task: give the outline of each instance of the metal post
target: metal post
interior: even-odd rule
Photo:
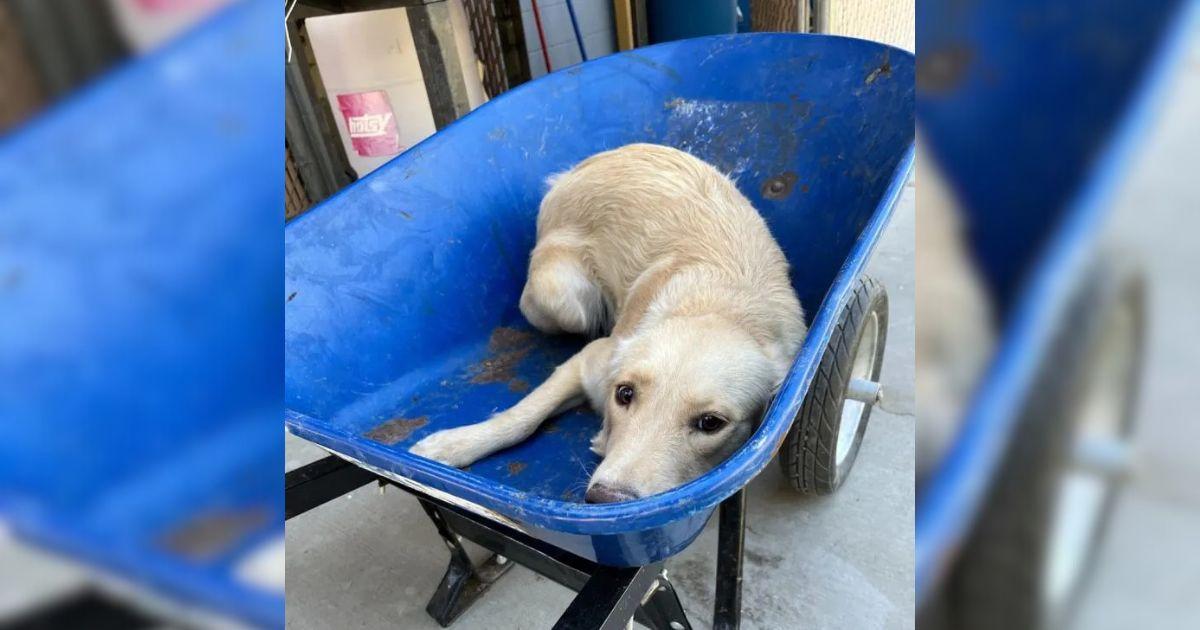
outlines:
[[[301,23],[305,18],[323,14],[308,5],[321,4],[306,0],[293,12],[286,27],[293,43],[293,59],[284,66],[287,91],[285,124],[287,140],[309,200],[313,204],[319,203],[353,181],[352,170],[342,148],[342,142],[337,130],[337,123],[322,102],[323,89],[309,70],[315,63],[303,34]]]
[[[42,86],[51,97],[61,97],[91,78],[128,56],[129,52],[117,33],[105,2],[79,2],[72,0],[9,0],[8,8],[21,27],[31,60],[38,69]]]
[[[718,548],[713,626],[713,630],[738,630],[740,623],[741,603],[742,566],[745,524],[746,490],[742,489],[721,503],[719,513]]]

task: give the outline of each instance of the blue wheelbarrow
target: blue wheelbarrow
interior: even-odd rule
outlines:
[[[451,551],[451,565],[426,610],[446,626],[515,560],[579,592],[557,627],[622,627],[633,617],[654,628],[691,627],[661,566],[695,539],[719,504],[721,544],[715,614],[717,628],[738,626],[745,485],[777,455],[791,481],[804,492],[831,492],[850,470],[877,388],[887,324],[886,296],[878,284],[861,276],[912,167],[914,63],[910,54],[875,43],[838,37],[756,34],[686,40],[623,53],[571,67],[506,93],[364,178],[286,227],[286,427],[337,455],[288,474],[287,513],[289,519],[372,479],[402,487],[418,497]],[[517,311],[545,178],[595,153],[634,142],[660,143],[685,150],[729,173],[760,212],[791,261],[794,284],[809,318],[810,330],[790,372],[753,437],[727,461],[703,476],[671,491],[625,503],[595,505],[582,502],[588,471],[598,462],[587,446],[600,425],[597,416],[576,410],[548,422],[530,440],[459,470],[409,454],[409,446],[432,432],[485,419],[496,409],[508,407],[584,344],[583,338],[544,336],[532,330]],[[465,536],[496,554],[482,565],[472,565],[459,542]]]
[[[1144,344],[1145,284],[1134,263],[1097,246],[1113,189],[1120,180],[1165,74],[1177,58],[1195,3],[1166,0],[1139,4],[1134,11],[1121,2],[1094,2],[1068,16],[1032,0],[1019,2],[931,3],[918,31],[922,57],[918,116],[930,149],[958,197],[968,229],[968,241],[997,316],[995,354],[963,414],[953,443],[918,489],[916,522],[918,603],[926,620],[957,628],[1060,628],[1080,593],[1112,507],[1127,456]]]
[[[282,353],[280,308],[261,296],[282,276],[282,243],[276,238],[283,188],[277,167],[284,137],[278,119],[284,105],[278,75],[279,49],[277,3],[259,0],[231,9],[161,52],[122,67],[0,142],[0,303],[0,526],[7,534],[83,564],[102,584],[123,584],[119,599],[102,591],[62,602],[21,627],[60,627],[73,622],[88,628],[106,618],[118,625],[150,625],[159,613],[282,628],[283,583],[266,584],[241,570],[283,546],[283,498],[271,474],[283,466],[278,430]],[[130,593],[151,603],[151,614],[122,604]]]

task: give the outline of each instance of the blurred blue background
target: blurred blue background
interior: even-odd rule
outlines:
[[[81,2],[9,3],[0,16],[7,45],[20,36],[29,63],[22,74],[8,57],[13,95],[22,80],[24,100],[4,108],[11,128],[0,144],[0,520],[10,539],[80,562],[87,576],[62,597],[70,606],[112,598],[113,590],[167,616],[228,619],[257,626],[283,626],[283,526],[281,410],[282,382],[283,6],[271,0],[190,3],[189,20],[174,15],[174,31],[159,23],[156,37],[138,37],[137,23],[121,22],[121,11],[143,5],[151,14],[167,10],[162,3]],[[0,591],[19,589],[27,569],[13,558],[30,557],[19,551],[0,561]],[[92,39],[75,39],[81,18],[113,20]],[[17,600],[0,617],[38,614]],[[46,48],[58,46],[59,59],[45,59]]]

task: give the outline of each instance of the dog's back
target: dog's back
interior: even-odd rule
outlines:
[[[551,179],[551,187],[541,205],[538,220],[538,243],[531,261],[530,281],[553,284],[554,288],[540,287],[544,293],[579,297],[541,309],[522,300],[526,314],[537,326],[550,309],[567,317],[586,311],[605,313],[609,322],[596,322],[581,315],[577,322],[584,330],[561,326],[571,332],[598,332],[638,304],[631,290],[640,277],[645,283],[648,271],[662,267],[661,281],[677,280],[676,289],[685,293],[706,292],[706,299],[730,299],[739,313],[770,330],[769,335],[797,340],[804,335],[800,309],[789,282],[787,260],[758,213],[730,180],[712,166],[680,150],[651,144],[634,144],[591,156],[569,171]],[[574,301],[586,306],[576,309]]]

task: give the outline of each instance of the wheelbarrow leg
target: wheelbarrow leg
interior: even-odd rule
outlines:
[[[618,630],[627,628],[642,604],[650,598],[657,589],[658,581],[662,568],[662,563],[637,567],[621,568],[600,566],[591,574],[570,605],[554,626],[554,630]]]
[[[479,598],[497,579],[511,568],[512,563],[501,556],[495,554],[477,568],[472,562],[461,542],[461,538],[448,525],[436,506],[424,500],[419,501],[434,524],[450,552],[450,560],[445,574],[426,608],[427,613],[443,627],[447,627]]]
[[[665,570],[657,579],[657,584],[646,599],[635,618],[640,623],[653,630],[692,630],[677,593],[667,578]]]
[[[742,564],[744,541],[746,500],[744,488],[721,503],[719,513],[718,550],[713,625],[713,630],[737,630],[740,624],[741,606]]]

